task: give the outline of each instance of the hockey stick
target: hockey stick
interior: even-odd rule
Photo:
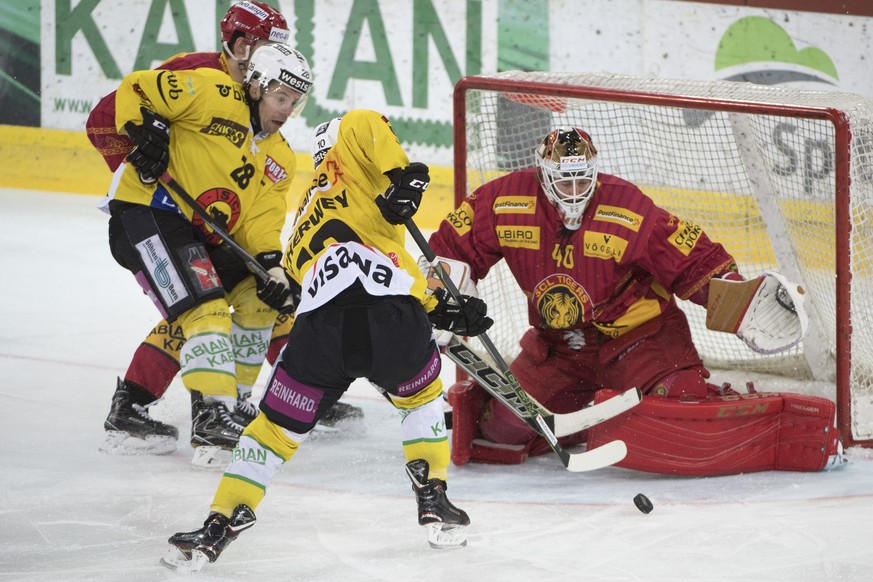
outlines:
[[[593,450],[573,454],[566,452],[559,443],[552,427],[548,424],[543,415],[544,410],[525,392],[487,334],[483,333],[476,337],[482,341],[504,378],[513,397],[510,401],[498,391],[494,395],[510,406],[510,410],[536,432],[545,438],[551,448],[559,457],[564,467],[573,472],[587,471],[611,465],[622,460],[627,454],[626,444],[620,440],[613,441]],[[438,260],[434,252],[412,219],[406,221],[405,226],[430,265],[452,297],[459,305],[463,305],[459,291]],[[485,385],[486,391],[492,387]]]
[[[202,218],[205,224],[211,228],[215,233],[220,238],[235,252],[252,274],[264,281],[268,281],[270,278],[265,268],[259,264],[255,258],[233,239],[229,233],[228,233],[214,221],[213,217],[193,199],[190,195],[167,171],[161,177],[161,181],[176,193],[181,198],[186,202],[193,212]]]
[[[638,388],[631,388],[616,396],[598,404],[583,408],[575,412],[563,414],[551,412],[540,404],[531,396],[531,400],[536,403],[544,420],[558,438],[582,431],[616,416],[626,411],[640,403],[642,395]],[[446,355],[481,385],[488,387],[488,391],[512,410],[519,407],[513,390],[503,375],[480,357],[463,339],[453,336],[445,350]]]

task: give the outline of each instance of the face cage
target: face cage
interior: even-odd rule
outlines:
[[[576,231],[581,225],[581,218],[596,188],[597,172],[595,167],[586,172],[563,173],[548,167],[550,163],[545,160],[540,160],[540,179],[543,190],[547,198],[557,209],[566,228]],[[563,195],[558,189],[558,183],[571,183],[573,194],[569,196]],[[582,192],[578,188],[578,181],[583,179],[590,180],[588,185]],[[571,177],[564,174],[575,174]]]

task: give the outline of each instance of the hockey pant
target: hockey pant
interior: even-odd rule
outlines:
[[[260,404],[261,413],[245,430],[218,487],[211,509],[228,516],[240,502],[256,509],[279,467],[292,458],[313,427],[357,378],[366,378],[380,389],[402,413],[402,444],[407,460],[424,459],[429,462],[432,477],[446,479],[449,460],[449,446],[441,402],[442,384],[440,380],[441,359],[433,338],[431,325],[420,302],[407,296],[369,297],[365,304],[358,302],[343,303],[341,294],[337,299],[315,310],[298,316],[288,338],[288,343],[274,369]]]
[[[179,362],[185,387],[208,395],[237,398],[237,368],[243,385],[253,384],[265,355],[275,314],[256,297],[256,286],[252,277],[247,277],[233,287],[229,300],[234,303],[236,321],[232,322],[224,287],[197,229],[185,218],[175,213],[138,205],[114,201],[110,203],[111,215],[109,229],[110,248],[116,260],[131,272],[168,322],[178,323],[186,340],[179,350]],[[233,335],[239,338],[239,344],[235,346]]]

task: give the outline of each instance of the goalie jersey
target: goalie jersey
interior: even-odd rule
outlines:
[[[116,94],[116,127],[120,133],[127,121],[142,123],[141,106],[148,107],[170,121],[170,150],[168,171],[196,201],[220,222],[226,222],[226,229],[241,246],[252,255],[282,249],[280,236],[287,212],[286,196],[296,168],[294,155],[281,133],[255,135],[250,124],[250,109],[242,86],[223,71],[209,68],[176,71],[160,70],[137,71],[125,77]],[[220,240],[185,203],[161,183],[143,185],[132,166],[123,166],[116,175],[110,188],[110,198],[182,213],[202,230],[207,243],[219,244]]]
[[[594,328],[610,337],[617,337],[660,315],[675,295],[705,306],[710,278],[736,270],[734,258],[719,244],[710,240],[700,227],[661,210],[633,184],[615,176],[599,173],[597,189],[582,217],[581,227],[574,231],[564,228],[559,216],[542,191],[535,168],[509,174],[481,186],[442,222],[429,241],[436,254],[470,263],[472,279],[481,280],[502,257],[527,298],[530,325],[543,330],[558,330]]]
[[[285,268],[302,289],[297,313],[304,313],[320,307],[353,285],[361,285],[368,294],[376,296],[411,295],[421,301],[427,311],[433,309],[437,299],[425,294],[427,283],[405,246],[405,230],[384,220],[374,200],[391,185],[384,172],[409,165],[409,161],[387,119],[375,111],[353,110],[343,116],[339,127],[337,140],[316,169],[311,187],[303,197],[295,217],[285,257]]]

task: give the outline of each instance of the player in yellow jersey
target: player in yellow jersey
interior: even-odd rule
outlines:
[[[466,335],[479,335],[493,323],[486,315],[484,301],[465,297],[461,307],[426,293],[427,281],[406,249],[404,224],[416,211],[429,181],[427,165],[410,163],[387,119],[374,111],[356,110],[319,128],[336,141],[316,169],[312,185],[298,208],[285,257],[285,267],[302,289],[295,322],[260,404],[260,414],[244,431],[216,491],[209,516],[200,530],[172,535],[164,564],[174,569],[197,570],[207,561],[214,561],[232,539],[255,523],[255,511],[279,467],[292,458],[315,424],[357,378],[365,377],[382,391],[402,413],[402,445],[418,503],[418,522],[428,529],[428,540],[435,548],[466,545],[467,514],[450,503],[446,495],[449,448],[441,400],[440,359],[431,325]]]
[[[126,76],[116,94],[116,127],[129,136],[136,146],[127,157],[127,166],[117,172],[109,194],[109,240],[114,258],[132,273],[169,323],[179,322],[187,340],[179,353],[184,386],[205,396],[195,404],[191,446],[228,449],[234,446],[243,427],[230,416],[237,399],[237,376],[256,376],[265,356],[277,310],[291,309],[289,281],[280,264],[282,258],[280,235],[287,214],[286,195],[296,166],[293,153],[278,129],[301,110],[311,85],[311,72],[304,56],[283,44],[266,44],[253,52],[243,84],[237,83],[226,73],[215,69],[138,71]],[[220,240],[191,208],[160,182],[166,172],[178,181],[231,236],[270,273],[269,281],[233,274],[237,283],[226,291],[221,268],[230,264]]]
[[[179,322],[159,321],[135,351],[124,377],[119,377],[104,427],[107,435],[98,448],[103,452],[118,454],[166,454],[176,450],[177,428],[150,416],[148,409],[162,397],[179,371],[179,354],[185,338]],[[287,43],[290,34],[286,20],[279,11],[267,4],[256,1],[241,1],[231,5],[219,23],[223,50],[219,52],[179,53],[155,68],[174,71],[210,68],[224,71],[240,84],[244,81],[250,57],[255,49],[269,42]],[[93,108],[86,123],[87,136],[114,173],[135,145],[116,129],[116,91],[112,91]],[[257,413],[256,405],[249,400],[252,389],[248,375],[238,376],[238,398],[233,414],[235,420],[244,425],[253,420]],[[213,251],[211,258],[226,289],[232,289],[249,271],[232,256],[230,264],[224,266]],[[286,336],[290,325],[289,316],[280,313],[272,337]],[[271,343],[268,360],[271,365],[279,348]],[[198,398],[200,393],[193,393],[191,398]]]

